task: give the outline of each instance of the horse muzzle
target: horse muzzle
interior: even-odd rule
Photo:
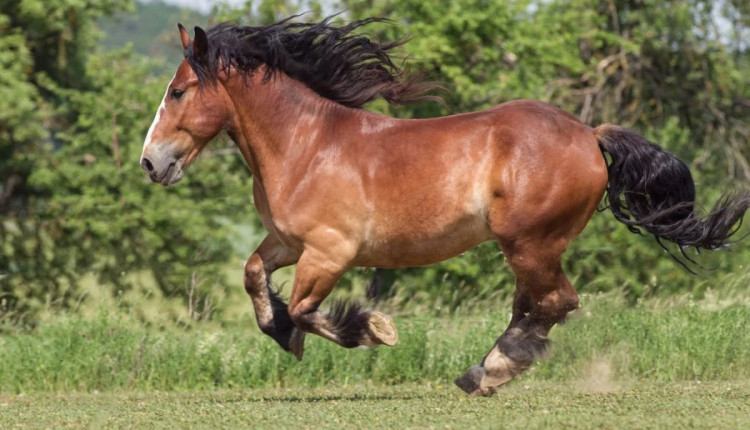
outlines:
[[[160,183],[164,186],[169,186],[181,180],[184,174],[182,167],[182,162],[172,157],[161,157],[157,154],[150,154],[146,157],[145,153],[141,158],[140,165],[151,181],[155,183]]]

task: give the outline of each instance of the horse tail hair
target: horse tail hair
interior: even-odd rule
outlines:
[[[726,247],[730,238],[740,227],[745,213],[750,207],[750,190],[724,193],[707,215],[697,214],[695,202],[695,185],[687,165],[665,150],[634,132],[625,128],[611,125],[602,125],[594,130],[600,149],[605,155],[609,155],[607,196],[608,204],[616,219],[627,225],[630,231],[640,234],[642,229],[654,235],[661,246],[666,249],[660,239],[664,239],[680,246],[680,250],[685,257],[684,249],[690,247],[711,250]]]

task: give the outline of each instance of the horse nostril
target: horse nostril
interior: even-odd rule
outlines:
[[[153,164],[147,158],[143,158],[141,162],[141,167],[148,173],[152,173],[154,169]]]

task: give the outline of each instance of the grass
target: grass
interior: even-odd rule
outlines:
[[[566,324],[553,330],[550,356],[492,398],[469,398],[450,382],[482,357],[505,326],[508,316],[504,313],[448,317],[396,316],[402,340],[396,347],[346,350],[316,337],[308,337],[305,359],[300,363],[260,333],[249,319],[243,327],[232,324],[201,323],[190,326],[151,326],[130,315],[100,313],[96,318],[53,316],[32,331],[9,328],[0,336],[0,429],[52,428],[324,428],[550,428],[748,428],[750,424],[750,307],[744,298],[718,298],[708,293],[698,302],[688,296],[648,301],[629,307],[612,295],[583,296],[582,307]]]
[[[0,396],[0,429],[47,428],[273,428],[357,429],[462,428],[747,428],[750,424],[750,386],[747,381],[725,382],[634,383],[606,392],[596,392],[570,382],[561,384],[541,381],[519,381],[490,398],[470,398],[452,387],[409,384],[390,387],[363,385],[339,387],[248,390],[167,393],[158,392],[86,394],[38,394],[23,396]]]
[[[396,317],[402,340],[396,347],[346,350],[314,336],[308,336],[305,360],[299,362],[258,331],[249,320],[246,327],[219,327],[209,324],[198,328],[153,330],[125,317],[102,315],[95,319],[59,318],[45,323],[33,332],[7,333],[0,337],[0,393],[82,392],[127,390],[152,391],[293,387],[340,387],[369,383],[382,386],[417,382],[447,385],[483,356],[505,327],[507,315],[496,315],[445,318]],[[585,298],[582,310],[565,325],[553,329],[551,355],[532,368],[525,377],[528,381],[560,381],[583,380],[593,375],[592,384],[597,385],[597,378],[615,381],[644,380],[653,382],[750,380],[750,306],[707,307],[688,302],[673,306],[657,303],[626,307],[611,299]]]

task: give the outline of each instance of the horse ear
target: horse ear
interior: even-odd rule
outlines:
[[[208,39],[206,34],[204,30],[196,25],[195,30],[195,38],[193,42],[193,53],[196,59],[204,63],[207,58],[208,50]]]
[[[181,41],[183,48],[183,49],[187,49],[188,46],[190,41],[190,38],[186,30],[182,24],[178,22],[178,28],[180,32]]]

